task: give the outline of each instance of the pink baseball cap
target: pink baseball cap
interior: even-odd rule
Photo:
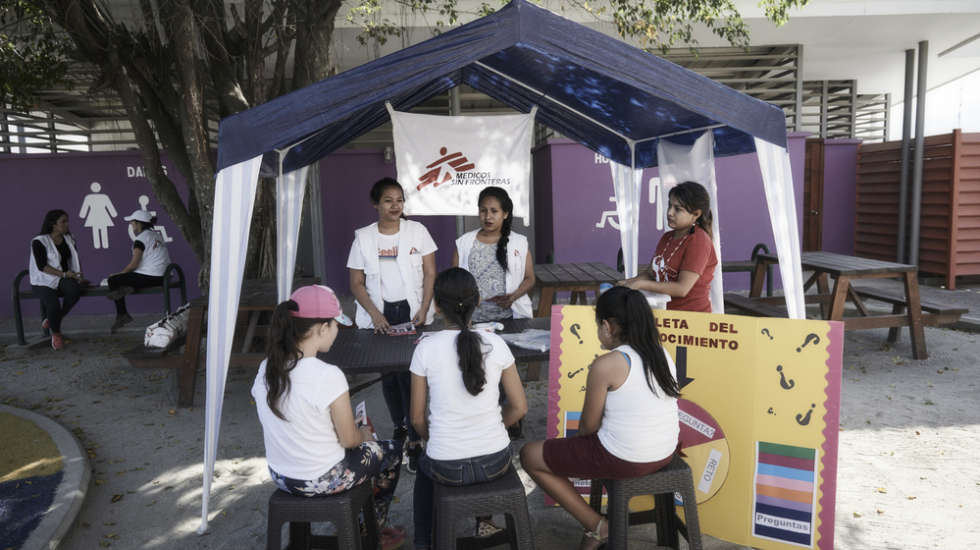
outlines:
[[[290,314],[296,317],[318,319],[333,319],[346,326],[352,325],[351,319],[343,314],[340,303],[334,292],[328,287],[320,285],[312,285],[302,287],[294,292],[290,298],[298,304],[298,311],[291,311]]]

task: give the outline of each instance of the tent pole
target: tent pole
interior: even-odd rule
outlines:
[[[549,98],[547,94],[522,82],[513,79],[509,76],[494,69],[480,62],[474,62],[473,64],[491,72],[506,79],[510,82],[520,86],[541,96],[541,98],[548,98],[551,102],[600,127],[616,136],[628,141],[630,138],[575,109],[553,98]]]
[[[459,86],[456,86],[450,89],[450,116],[457,117],[461,115],[459,90]],[[455,225],[456,237],[458,240],[465,232],[464,216],[455,216]]]
[[[903,116],[901,160],[901,165],[899,195],[899,207],[897,237],[897,247],[896,262],[905,264],[906,258],[908,209],[909,168],[911,149],[912,106],[914,74],[915,50],[909,48],[906,52]]]
[[[919,59],[918,72],[914,154],[913,167],[911,215],[911,227],[909,243],[909,264],[918,265],[919,254],[920,221],[922,204],[921,199],[923,174],[925,109],[927,90],[927,81],[928,41],[920,41],[919,46]]]

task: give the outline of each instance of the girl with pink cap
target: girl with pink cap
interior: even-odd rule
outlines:
[[[260,366],[252,390],[263,432],[270,475],[279,489],[295,495],[313,497],[333,495],[365,482],[373,483],[376,518],[381,532],[383,550],[393,550],[403,545],[407,530],[402,526],[385,526],[389,508],[398,482],[403,444],[392,440],[376,441],[370,427],[355,425],[346,378],[340,369],[317,358],[317,353],[329,351],[337,335],[340,324],[351,325],[351,320],[342,313],[340,303],[333,291],[325,286],[313,285],[299,289],[277,307],[271,320],[267,358]]]

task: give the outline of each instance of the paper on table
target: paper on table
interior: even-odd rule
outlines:
[[[391,326],[388,332],[389,336],[394,336],[409,335],[416,334],[415,325],[411,322],[407,322],[400,324]]]

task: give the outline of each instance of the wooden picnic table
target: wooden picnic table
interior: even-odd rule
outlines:
[[[384,375],[397,373],[407,370],[410,366],[415,347],[415,342],[423,333],[440,331],[445,328],[442,322],[439,322],[417,328],[418,334],[392,336],[363,329],[349,329],[341,330],[329,352],[318,354],[319,358],[329,363],[337,365],[345,374],[352,375],[374,373]],[[529,363],[527,381],[538,380],[541,363],[549,361],[549,350],[544,352],[509,346],[517,363]],[[520,333],[527,329],[550,330],[551,322],[546,318],[534,318],[532,319],[508,319],[499,321],[505,328],[497,334],[507,334]],[[352,394],[377,381],[373,380],[365,384],[351,388]]]
[[[924,320],[917,276],[917,266],[822,252],[805,252],[801,254],[801,264],[803,272],[813,272],[804,285],[804,293],[816,283],[819,293],[804,296],[807,303],[820,303],[823,319],[843,322],[846,330],[878,328],[892,328],[888,339],[895,341],[901,326],[910,327],[913,356],[917,359],[924,359],[928,357],[924,333],[924,324],[928,321],[943,321],[930,315]],[[855,280],[876,279],[879,278],[898,278],[903,282],[904,296],[895,295],[890,301],[895,305],[892,315],[870,315],[862,300],[860,295],[878,294],[873,298],[880,299],[886,294],[867,291],[850,283]],[[757,260],[753,284],[749,296],[752,300],[769,305],[784,304],[784,298],[761,297],[765,269],[770,265],[779,263],[776,254],[759,254]],[[843,318],[844,307],[849,298],[862,316]],[[829,277],[835,279],[834,288],[830,290]]]
[[[539,305],[535,317],[550,317],[553,298],[556,292],[572,292],[570,304],[587,303],[586,291],[593,291],[598,297],[599,287],[602,283],[612,284],[625,278],[619,271],[600,262],[591,263],[545,264],[534,264],[534,271],[537,285],[541,290]]]
[[[178,375],[179,392],[178,408],[193,407],[197,369],[204,366],[205,358],[200,351],[201,343],[205,336],[208,297],[200,297],[190,301],[187,333],[165,349],[140,346],[128,351],[124,356],[136,368],[172,368]],[[370,330],[343,327],[330,352],[320,357],[339,366],[346,374],[383,373],[401,372],[409,367],[417,335],[395,336],[376,334]],[[273,311],[278,304],[276,280],[243,280],[238,311],[240,320],[247,318],[247,324],[237,326],[228,367],[257,367],[266,357],[264,352],[253,352],[251,348],[255,337],[266,335],[268,327],[258,325],[260,313]],[[532,351],[511,346],[511,350],[518,362],[529,363],[527,381],[538,380],[541,362],[548,361],[549,353]],[[503,333],[518,332],[531,328],[550,330],[550,319],[501,320],[505,328]],[[294,280],[293,290],[319,282],[319,278],[304,278]],[[423,332],[442,330],[441,323],[420,327]],[[185,353],[176,355],[182,344]]]

